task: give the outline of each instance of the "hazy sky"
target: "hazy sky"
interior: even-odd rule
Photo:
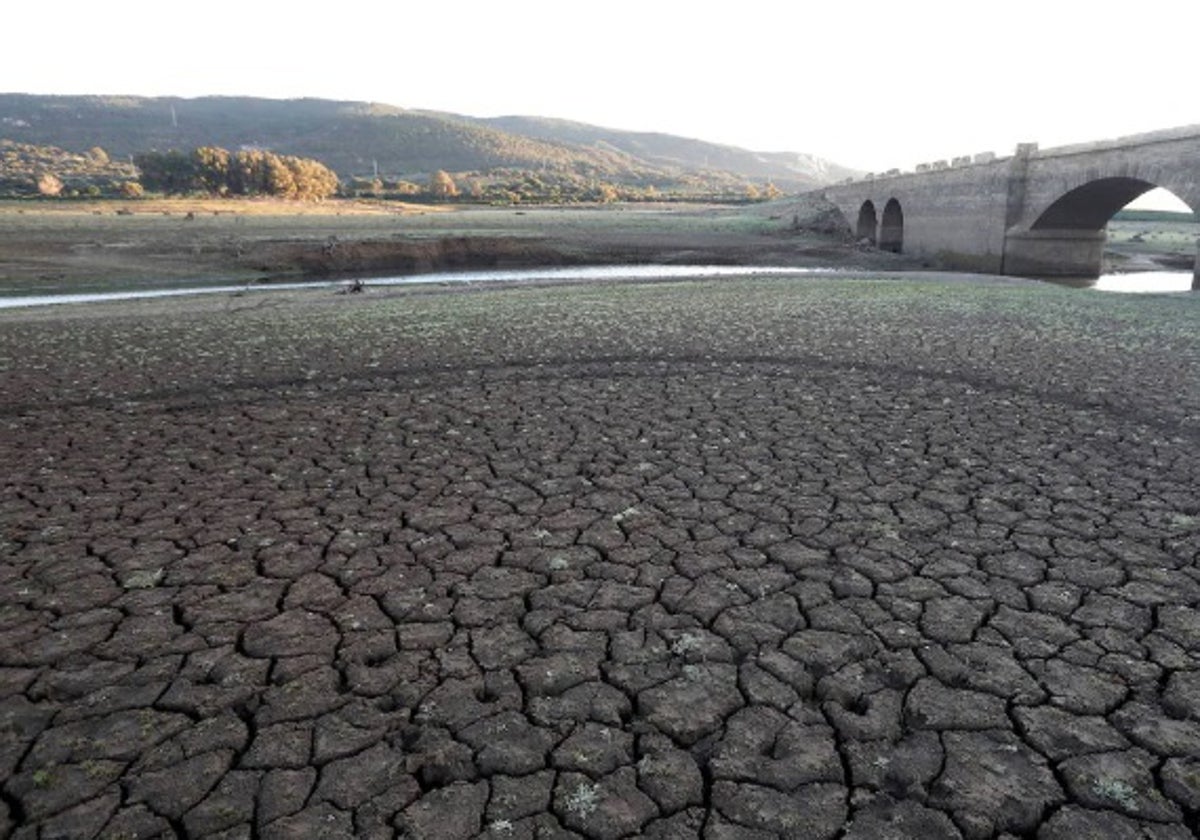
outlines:
[[[560,117],[625,129],[661,131],[768,151],[807,151],[859,169],[880,171],[985,150],[1007,155],[1017,142],[1038,141],[1042,148],[1200,122],[1195,61],[1200,4],[1197,0],[1142,0],[1130,4],[1075,0],[1007,0],[999,3],[929,0],[819,0],[815,2],[612,0],[588,4],[534,0],[393,0],[383,3],[349,0],[318,4],[215,0],[198,3],[72,0],[51,5],[15,0],[4,8],[5,45],[0,51],[0,92],[89,94],[305,96],[372,101],[482,116],[525,114]]]

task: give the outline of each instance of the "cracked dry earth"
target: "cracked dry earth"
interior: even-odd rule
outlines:
[[[913,280],[732,281],[433,293],[291,294],[0,314],[3,492],[0,502],[0,836],[16,838],[795,838],[1191,838],[1200,830],[1200,296],[1120,298],[1028,284]]]

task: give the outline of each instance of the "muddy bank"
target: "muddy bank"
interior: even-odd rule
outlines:
[[[265,243],[252,253],[239,256],[240,265],[272,277],[293,276],[361,276],[391,272],[402,274],[464,269],[510,269],[597,264],[701,264],[722,265],[779,264],[793,266],[856,266],[895,269],[920,266],[918,262],[835,241],[820,247],[796,248],[779,241],[769,248],[728,240],[709,242],[575,242],[547,239],[534,240],[497,237],[448,237],[427,241],[332,241],[324,243]]]

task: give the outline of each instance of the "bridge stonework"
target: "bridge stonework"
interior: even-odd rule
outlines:
[[[956,159],[956,166],[924,166],[914,173],[873,177],[828,187],[822,191],[844,214],[851,229],[885,247],[932,259],[947,267],[990,273],[1029,276],[1098,276],[1101,270],[1106,224],[1113,214],[1139,195],[1155,187],[1165,187],[1195,210],[1200,210],[1200,125],[1116,139],[1044,150],[1022,143],[1011,157],[997,158],[987,155]],[[893,230],[884,233],[884,208],[892,205]],[[1200,290],[1200,254],[1198,250],[1193,287]],[[902,219],[902,231],[894,230],[897,211]]]

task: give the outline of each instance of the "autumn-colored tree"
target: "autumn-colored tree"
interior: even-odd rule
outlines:
[[[428,188],[430,194],[437,198],[451,198],[458,195],[458,190],[457,186],[450,175],[443,170],[438,170],[431,175]]]
[[[62,180],[52,173],[48,172],[44,172],[37,177],[35,184],[39,195],[53,197],[60,195],[64,187]]]
[[[140,169],[142,182],[149,189],[169,193],[185,193],[200,191],[218,195],[270,195],[295,199],[320,200],[336,193],[339,179],[332,170],[315,160],[279,155],[262,150],[243,150],[232,154],[221,147],[200,147],[187,154],[178,152],[148,153],[137,156],[134,161]]]
[[[192,155],[196,168],[195,179],[197,188],[215,195],[222,195],[228,193],[230,186],[229,174],[231,162],[231,157],[228,151],[219,147],[206,146],[195,149]]]
[[[338,189],[339,183],[336,173],[317,160],[288,156],[281,158],[292,175],[293,191],[291,197],[306,200],[319,200],[334,195]]]

